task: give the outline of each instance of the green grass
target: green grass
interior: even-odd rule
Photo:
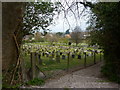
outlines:
[[[44,80],[48,79],[47,78],[54,77],[54,75],[58,75],[55,73],[59,73],[59,71],[63,70],[67,70],[68,68],[68,57],[65,57],[67,58],[63,60],[61,55],[60,58],[60,63],[57,62],[55,57],[57,56],[55,54],[54,59],[49,57],[43,56],[41,54],[42,64],[43,65],[37,64],[41,72],[42,71],[44,72],[46,76],[46,79],[42,80],[44,79],[37,79],[37,78],[33,80],[29,81],[24,84],[29,85],[40,85],[44,84]],[[30,45],[34,47],[38,46],[39,45],[43,46],[42,45],[44,46],[42,47],[38,50],[36,48],[31,48],[30,51],[32,52],[36,52],[36,50],[39,52],[37,53],[42,52],[42,49],[46,49],[44,48],[48,49],[48,52],[49,51],[52,52],[54,50],[62,52],[65,55],[67,55],[68,52],[74,53],[72,52],[76,49],[73,47],[71,47],[68,49],[65,48],[70,46],[64,45],[59,45],[61,46],[65,46],[67,47],[60,48],[58,44],[54,45],[58,47],[46,46],[51,44],[49,43],[41,43],[37,42],[39,43],[28,43],[28,45]],[[75,58],[71,58],[73,57],[70,55],[69,60],[69,70],[72,69],[79,67],[84,67],[84,54],[80,52],[83,52],[81,51],[75,53],[73,54],[78,54],[81,53],[81,59],[79,59],[78,60],[77,55],[75,55]],[[26,70],[27,72],[30,69],[31,65],[30,54],[25,54],[23,51],[22,53],[22,57],[24,61],[24,67]],[[93,65],[94,63],[94,57],[92,56],[86,56],[86,66]],[[100,53],[96,54],[96,63],[100,61],[100,54],[98,54]],[[95,50],[92,47],[82,47],[86,49],[84,50],[90,50],[88,49]],[[103,60],[103,53],[101,55]],[[84,42],[82,45],[86,45]],[[87,55],[90,52],[86,52]],[[102,49],[98,49],[96,50],[100,50]],[[28,50],[27,48],[26,51]],[[47,51],[46,50],[43,52]]]
[[[28,69],[31,67],[30,58],[30,54],[24,55],[26,54],[22,53],[22,57],[24,61],[24,67]]]
[[[67,60],[60,60],[60,63],[58,63],[54,60],[53,62],[53,60],[49,60],[49,58],[47,57],[42,57],[42,58],[44,65],[40,66],[39,66],[42,71],[46,71],[55,70],[63,70],[67,68]]]
[[[109,80],[98,80],[95,82],[112,82]]]
[[[60,63],[57,63],[55,59],[54,60],[50,60],[50,57],[45,57],[41,56],[41,57],[43,64],[41,65],[39,65],[39,69],[43,71],[59,70],[63,70],[67,69],[67,65],[68,67],[67,63],[68,59],[67,61],[67,57],[64,61],[61,57],[60,55]],[[77,66],[82,67],[84,67],[84,56],[85,55],[81,54],[82,58],[81,59],[77,59],[77,57],[76,55],[74,59],[70,56],[69,68],[79,67]],[[30,54],[28,54],[25,56],[23,52],[22,55],[23,53],[23,57],[25,61],[25,68],[30,68],[31,67],[30,58]],[[87,56],[86,59],[86,66],[93,65],[94,64],[94,60],[93,56]],[[50,43],[46,42],[48,43],[45,43],[41,42],[43,43],[37,42],[39,43],[30,43],[34,46],[35,45],[50,45]],[[100,54],[96,54],[96,64],[99,60],[100,62]],[[61,49],[59,50],[63,52],[67,51],[58,47],[57,50]],[[90,50],[88,49],[95,50],[91,47],[87,47],[89,48],[85,47],[86,50]],[[55,49],[47,46],[50,50],[48,51],[53,51],[51,50]],[[73,51],[74,48],[71,48],[68,50]],[[88,44],[82,43],[82,45],[86,45]],[[32,49],[32,52],[34,50],[35,51],[37,50]],[[102,49],[98,49],[96,50],[100,50]],[[102,52],[102,56],[103,58],[103,54]],[[29,42],[28,45],[30,44]],[[58,45],[57,43],[56,45]]]
[[[39,65],[40,70],[44,71],[57,70],[63,70],[67,69],[67,61],[68,63],[67,57],[64,61],[61,57],[60,62],[61,63],[57,63],[56,60],[50,60],[50,58],[48,57],[42,57],[44,56],[41,57],[43,64],[41,65]],[[84,67],[84,59],[83,54],[81,59],[77,59],[77,57],[74,58],[74,60],[71,56],[70,58],[69,63],[69,68],[79,67],[77,66],[82,67]],[[94,64],[94,61],[93,56],[87,56],[86,59],[86,66],[88,66]],[[25,66],[26,68],[30,68],[31,64],[30,66],[31,62],[30,64],[30,56],[28,53],[28,55],[24,57],[25,62]],[[100,57],[98,53],[96,56],[96,62],[100,61]]]
[[[44,80],[39,78],[40,79],[36,78],[34,79],[29,81],[24,84],[27,85],[42,85],[46,82]]]

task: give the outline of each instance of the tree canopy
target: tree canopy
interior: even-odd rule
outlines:
[[[91,8],[92,14],[91,13],[90,25],[89,30],[91,30],[91,36],[92,41],[97,43],[102,46],[104,50],[104,54],[105,64],[103,69],[102,70],[103,73],[111,79],[115,81],[120,82],[118,79],[119,77],[120,79],[120,57],[119,53],[120,49],[119,44],[120,46],[120,38],[119,40],[120,36],[120,27],[119,23],[120,19],[119,15],[120,13],[119,7],[120,9],[120,2],[110,2],[106,3],[104,2],[101,2],[94,4],[94,8]],[[93,29],[90,29],[91,28]]]
[[[26,7],[23,19],[23,32],[25,35],[30,33],[34,33],[34,32],[42,29],[43,30],[47,30],[45,31],[50,30],[46,28],[51,24],[52,24],[53,18],[55,14],[55,10],[56,11],[59,9],[57,8],[59,5],[59,3],[55,2],[57,3],[47,2],[28,2],[30,3],[26,3]]]
[[[81,42],[82,38],[82,32],[79,26],[76,26],[74,30],[72,31],[71,36],[71,40],[76,43],[76,47],[78,43]]]

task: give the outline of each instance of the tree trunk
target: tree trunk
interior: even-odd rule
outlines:
[[[3,76],[3,84],[10,84],[11,81],[13,77],[13,73],[15,69],[18,59],[19,55],[19,51],[18,46],[19,48],[21,43],[20,41],[22,40],[22,36],[20,39],[19,34],[17,37],[16,34],[18,33],[16,33],[20,28],[21,30],[22,18],[23,13],[22,9],[23,11],[23,5],[25,4],[18,2],[6,2],[2,3],[2,68],[3,74],[2,72]]]

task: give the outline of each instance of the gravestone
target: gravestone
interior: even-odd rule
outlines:
[[[72,54],[72,58],[75,58],[75,56],[76,55]]]
[[[73,52],[76,53],[76,51]]]
[[[52,51],[52,53],[55,53],[55,51]]]
[[[81,55],[78,55],[78,59],[81,59]]]
[[[52,61],[53,61],[53,57],[52,54],[49,54],[49,60]]]
[[[91,56],[92,55],[90,51],[88,54],[88,56]]]
[[[50,54],[46,53],[46,57],[49,57],[49,55]]]
[[[69,42],[68,41],[68,45],[71,45],[73,43]]]
[[[62,52],[60,52],[60,55],[62,55]]]
[[[76,52],[80,51],[78,50],[77,48]]]
[[[62,59],[65,59],[65,55],[62,55]]]
[[[98,54],[98,52],[99,51],[95,50],[95,53]]]
[[[55,55],[52,51],[52,57],[53,59]]]
[[[46,54],[43,52],[42,55],[43,56]]]

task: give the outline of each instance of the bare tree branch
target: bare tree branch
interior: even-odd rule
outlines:
[[[77,17],[76,16],[72,9],[70,7],[67,1],[65,0],[66,3],[69,8],[73,14],[75,18],[76,22],[76,27],[78,24]]]

